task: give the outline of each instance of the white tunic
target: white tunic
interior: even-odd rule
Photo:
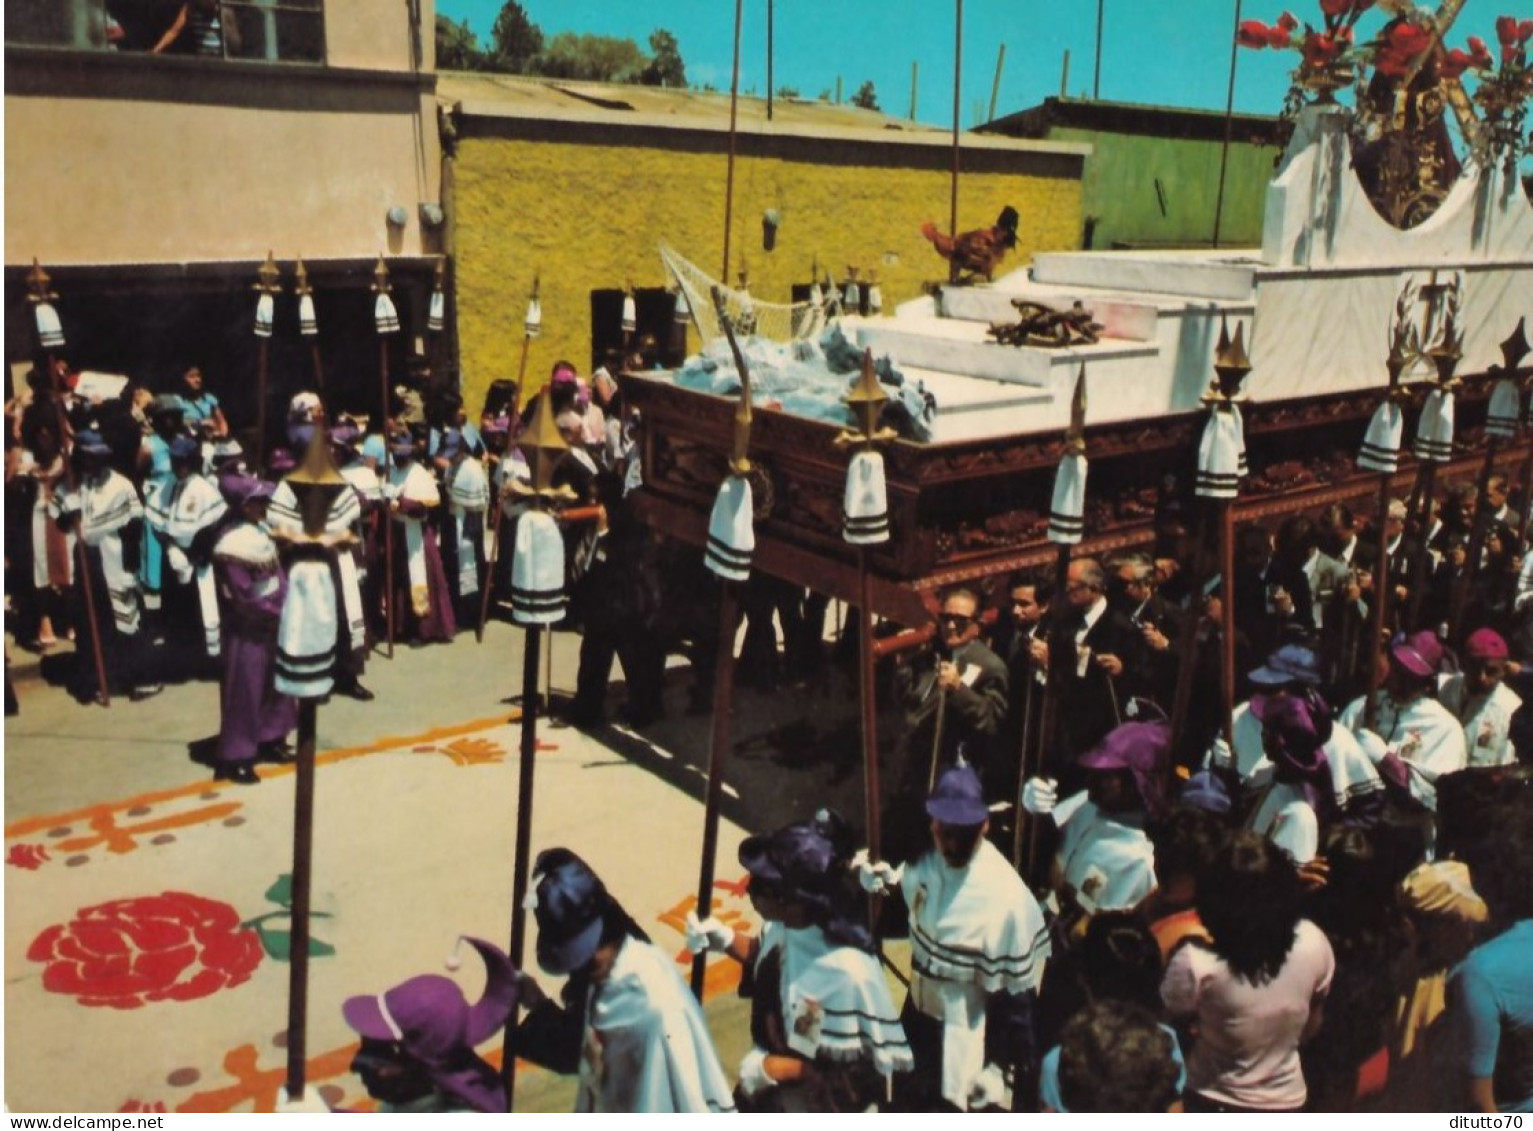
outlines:
[[[1142,828],[1123,822],[1103,812],[1083,794],[1077,794],[1058,805],[1053,814],[1061,835],[1058,857],[1062,878],[1074,891],[1077,904],[1088,913],[1104,910],[1127,910],[1138,906],[1155,887],[1153,846]]]
[[[964,868],[950,868],[938,852],[929,852],[905,868],[900,885],[909,910],[912,957],[911,999],[918,1010],[943,1024],[942,1096],[963,1110],[974,1084],[984,1066],[986,1000],[992,992],[1024,993],[1040,986],[1051,946],[1041,907],[1011,865],[989,841],[981,840],[973,858]]]
[[[819,926],[791,929],[776,921],[765,924],[757,957],[758,967],[773,951],[780,951],[780,998],[788,1046],[810,1060],[820,1057],[842,1064],[867,1062],[884,1077],[913,1068],[912,1055],[877,957],[855,947],[830,941]]]
[[[701,1009],[682,980],[672,957],[653,944],[631,938],[624,941],[607,979],[592,990],[588,1001],[582,1043],[576,1111],[584,1113],[699,1113],[735,1111],[731,1089],[717,1058]]]
[[[1336,804],[1343,811],[1360,797],[1384,791],[1383,781],[1349,729],[1337,724],[1323,748],[1326,757]],[[1236,707],[1233,717],[1234,764],[1243,785],[1249,792],[1263,788],[1272,780],[1273,767],[1264,750],[1261,723],[1250,710],[1249,702]],[[1205,761],[1208,767],[1226,767],[1231,761],[1227,747],[1221,735],[1215,739]]]
[[[1522,699],[1503,682],[1499,682],[1489,694],[1466,696],[1466,678],[1459,674],[1449,678],[1440,689],[1439,699],[1445,708],[1461,721],[1466,741],[1468,765],[1474,767],[1511,765],[1516,762],[1516,754],[1510,739],[1510,721],[1513,714],[1522,704]]]
[[[1467,751],[1463,729],[1451,713],[1437,700],[1422,696],[1401,708],[1386,691],[1378,695],[1375,731],[1406,766],[1410,773],[1409,785],[1412,795],[1426,807],[1435,809],[1437,778],[1467,766]],[[1361,696],[1346,707],[1337,721],[1356,735],[1363,726],[1365,698]]]

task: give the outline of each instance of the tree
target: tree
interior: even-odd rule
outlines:
[[[850,100],[851,104],[864,109],[876,111],[880,109],[873,82],[869,80],[864,81]]]
[[[537,70],[551,77],[588,81],[630,83],[638,81],[649,61],[633,39],[561,32],[550,41],[538,59]]]
[[[799,89],[790,85],[780,85],[776,92],[776,97],[782,99],[797,99],[801,97]]]
[[[646,85],[683,89],[687,86],[685,68],[675,36],[665,29],[656,29],[650,36],[648,41],[652,57],[640,80]]]
[[[439,69],[468,71],[484,69],[487,61],[480,47],[476,36],[466,22],[459,24],[438,13],[435,23],[436,60]]]
[[[506,0],[497,17],[492,32],[493,48],[491,61],[496,69],[521,74],[534,71],[534,62],[545,48],[542,30],[530,20],[522,6],[517,0]]]

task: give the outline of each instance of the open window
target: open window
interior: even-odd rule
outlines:
[[[181,30],[163,50],[167,54],[268,62],[323,63],[325,58],[323,0],[5,0],[5,38],[8,45],[53,47],[86,51],[151,52],[180,21]]]

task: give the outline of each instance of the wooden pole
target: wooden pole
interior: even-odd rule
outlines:
[[[768,121],[773,120],[774,91],[773,87],[774,77],[774,0],[767,0],[766,15],[766,83],[767,87],[766,102],[766,116]]]
[[[713,715],[705,803],[704,830],[698,886],[697,913],[699,919],[707,919],[711,913],[724,766],[727,756],[731,732],[733,679],[735,664],[734,647],[738,601],[735,582],[723,581],[721,585],[718,634],[713,695]],[[707,950],[694,956],[691,974],[691,989],[698,1002],[702,1001],[707,960]]]
[[[479,616],[475,634],[476,643],[482,643],[493,589],[499,570],[504,532],[506,526],[504,513],[498,496],[494,502],[496,511],[495,544],[489,574],[482,586]],[[517,388],[519,396],[524,382],[530,347],[531,335],[524,333],[518,368]],[[508,460],[512,449],[508,440],[507,453],[502,457]]]
[[[1388,605],[1392,598],[1393,582],[1388,550],[1387,526],[1390,495],[1391,477],[1389,473],[1380,473],[1379,478],[1378,497],[1376,511],[1376,537],[1377,563],[1374,582],[1374,599],[1370,612],[1366,646],[1367,684],[1364,715],[1365,725],[1369,730],[1374,728],[1377,716],[1378,691],[1380,683],[1378,661],[1379,648],[1388,620]]]
[[[1046,681],[1041,713],[1039,737],[1034,768],[1042,774],[1047,768],[1058,731],[1060,672],[1073,669],[1073,665],[1065,657],[1065,647],[1074,648],[1073,632],[1066,622],[1068,578],[1073,546],[1062,542],[1056,549],[1055,586],[1050,604],[1051,616],[1048,635],[1049,657],[1045,672]],[[1037,876],[1041,821],[1028,820],[1029,827],[1026,866],[1028,878]],[[1019,786],[1018,822],[1022,821]]]
[[[1104,16],[1104,0],[1098,0],[1095,41],[1095,53],[1093,87],[1093,100],[1100,100],[1100,86]]]
[[[76,564],[79,584],[84,597],[84,608],[98,682],[98,698],[104,707],[110,707],[110,689],[105,660],[103,643],[92,583],[92,577],[88,551],[83,534],[83,520],[77,518],[75,534]],[[69,432],[63,402],[63,392],[56,369],[56,359],[51,351],[46,354],[46,361],[54,394],[55,426],[58,433],[58,449],[65,466],[66,481],[71,492],[78,490],[79,478],[67,447]]]
[[[720,278],[726,281],[730,278],[730,252],[735,168],[737,148],[737,121],[742,15],[742,0],[736,0],[735,7],[733,59],[730,98],[730,116],[723,244],[723,260]]]
[[[950,215],[949,236],[956,236],[958,224],[958,204],[961,155],[959,136],[960,131],[962,56],[963,0],[955,0],[956,11],[954,57],[954,75],[952,129],[952,167],[950,197]],[[957,281],[958,267],[955,259],[950,265],[950,282]]]
[[[38,323],[38,311],[56,296],[49,290],[49,279],[35,258],[34,266],[27,279],[29,300],[34,304],[32,327],[39,352],[44,358],[55,411],[55,425],[59,458],[63,461],[66,480],[70,493],[78,490],[79,478],[71,457],[72,437],[63,402],[64,393],[56,356],[44,342],[42,329]],[[82,592],[84,608],[98,682],[98,699],[104,707],[110,707],[110,690],[100,626],[93,589],[88,551],[83,534],[83,522],[77,518],[75,534],[77,580]]]
[[[1222,727],[1225,740],[1233,756],[1233,714],[1235,703],[1235,642],[1234,573],[1234,526],[1232,501],[1225,499],[1218,502],[1220,529],[1220,565],[1222,578],[1221,627],[1221,689],[1223,697],[1223,712]]]
[[[396,594],[395,589],[394,524],[392,503],[385,498],[384,517],[385,587],[384,604],[387,648],[386,656],[391,660],[394,656]],[[390,484],[392,461],[390,446],[392,439],[389,429],[390,387],[388,347],[387,337],[380,334],[381,426],[384,452],[383,461],[383,483],[385,495]]]
[[[255,444],[256,464],[264,475],[266,449],[269,351],[269,337],[258,337],[257,376],[257,418]]]
[[[1004,42],[998,44],[998,54],[988,112],[988,120],[994,121],[997,111],[998,100],[1004,65],[1006,50],[1006,46]]]
[[[1476,510],[1464,568],[1454,580],[1450,602],[1448,639],[1455,647],[1463,644],[1461,633],[1473,576],[1480,568],[1483,548],[1490,523],[1491,514],[1486,504],[1489,482],[1494,472],[1494,464],[1500,443],[1495,436],[1487,436],[1485,455],[1477,486]]]
[[[1225,192],[1228,159],[1232,136],[1233,106],[1239,46],[1238,32],[1242,14],[1242,0],[1236,0],[1233,30],[1231,40],[1231,52],[1224,131],[1221,153],[1212,241],[1215,248],[1219,246],[1222,221],[1222,210]]]
[[[1415,631],[1418,627],[1420,608],[1426,584],[1427,564],[1430,559],[1428,541],[1430,516],[1432,512],[1436,463],[1430,460],[1423,460],[1419,468],[1416,493],[1419,499],[1419,510],[1417,519],[1418,541],[1413,562],[1405,631]]]
[[[859,587],[858,623],[859,641],[859,685],[862,720],[862,737],[866,834],[870,858],[876,861],[881,858],[880,786],[876,726],[876,691],[871,584],[866,547],[858,546]]]
[[[291,890],[291,917],[286,1089],[290,1100],[297,1101],[303,1098],[306,1074],[308,962],[310,945],[311,889],[317,712],[317,699],[305,698],[299,701]]]
[[[1026,684],[1023,694],[1023,717],[1020,731],[1018,755],[1018,771],[1012,859],[1013,867],[1026,877],[1031,874],[1033,860],[1024,855],[1026,816],[1022,801],[1025,784],[1030,776],[1031,762],[1029,741],[1033,712],[1035,681],[1030,655],[1023,667],[1023,674]],[[1025,862],[1028,870],[1022,870]]]
[[[534,792],[539,656],[542,627],[528,626],[524,629],[523,670],[517,810],[514,861],[510,955],[513,966],[519,970],[524,969],[526,934],[526,902],[531,862],[531,829]],[[507,1111],[511,1110],[514,1099],[516,1075],[515,1037],[518,1008],[508,1019],[503,1041],[502,1077],[507,1095]]]
[[[1197,665],[1199,631],[1204,621],[1202,589],[1209,573],[1206,549],[1210,538],[1209,503],[1199,499],[1198,531],[1192,556],[1190,584],[1191,595],[1186,632],[1179,641],[1179,656],[1177,677],[1171,709],[1172,750],[1180,750],[1186,740],[1186,726]],[[1162,786],[1170,785],[1168,778]]]

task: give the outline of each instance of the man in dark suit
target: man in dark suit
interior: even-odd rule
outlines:
[[[1060,618],[1048,643],[1035,645],[1034,657],[1045,666],[1058,698],[1057,729],[1051,740],[1044,772],[1066,779],[1065,789],[1075,788],[1074,762],[1078,756],[1097,742],[1119,722],[1124,695],[1118,684],[1126,669],[1139,667],[1143,636],[1126,615],[1110,607],[1106,598],[1107,577],[1099,561],[1085,557],[1071,562],[1060,608]]]
[[[1169,712],[1175,687],[1178,656],[1175,645],[1184,617],[1184,612],[1162,597],[1156,587],[1155,562],[1149,555],[1139,552],[1127,552],[1113,557],[1109,562],[1112,607],[1126,616],[1140,634],[1137,662],[1125,672],[1120,689],[1128,695],[1148,697]]]
[[[940,767],[954,762],[961,747],[966,760],[984,777],[996,773],[996,745],[1008,704],[1008,665],[979,639],[981,606],[978,596],[970,589],[956,588],[944,595],[937,620],[935,647],[896,668],[896,695],[902,707],[906,724],[897,795],[886,822],[884,853],[894,860],[912,856],[931,844],[922,808],[932,774],[933,751]]]

